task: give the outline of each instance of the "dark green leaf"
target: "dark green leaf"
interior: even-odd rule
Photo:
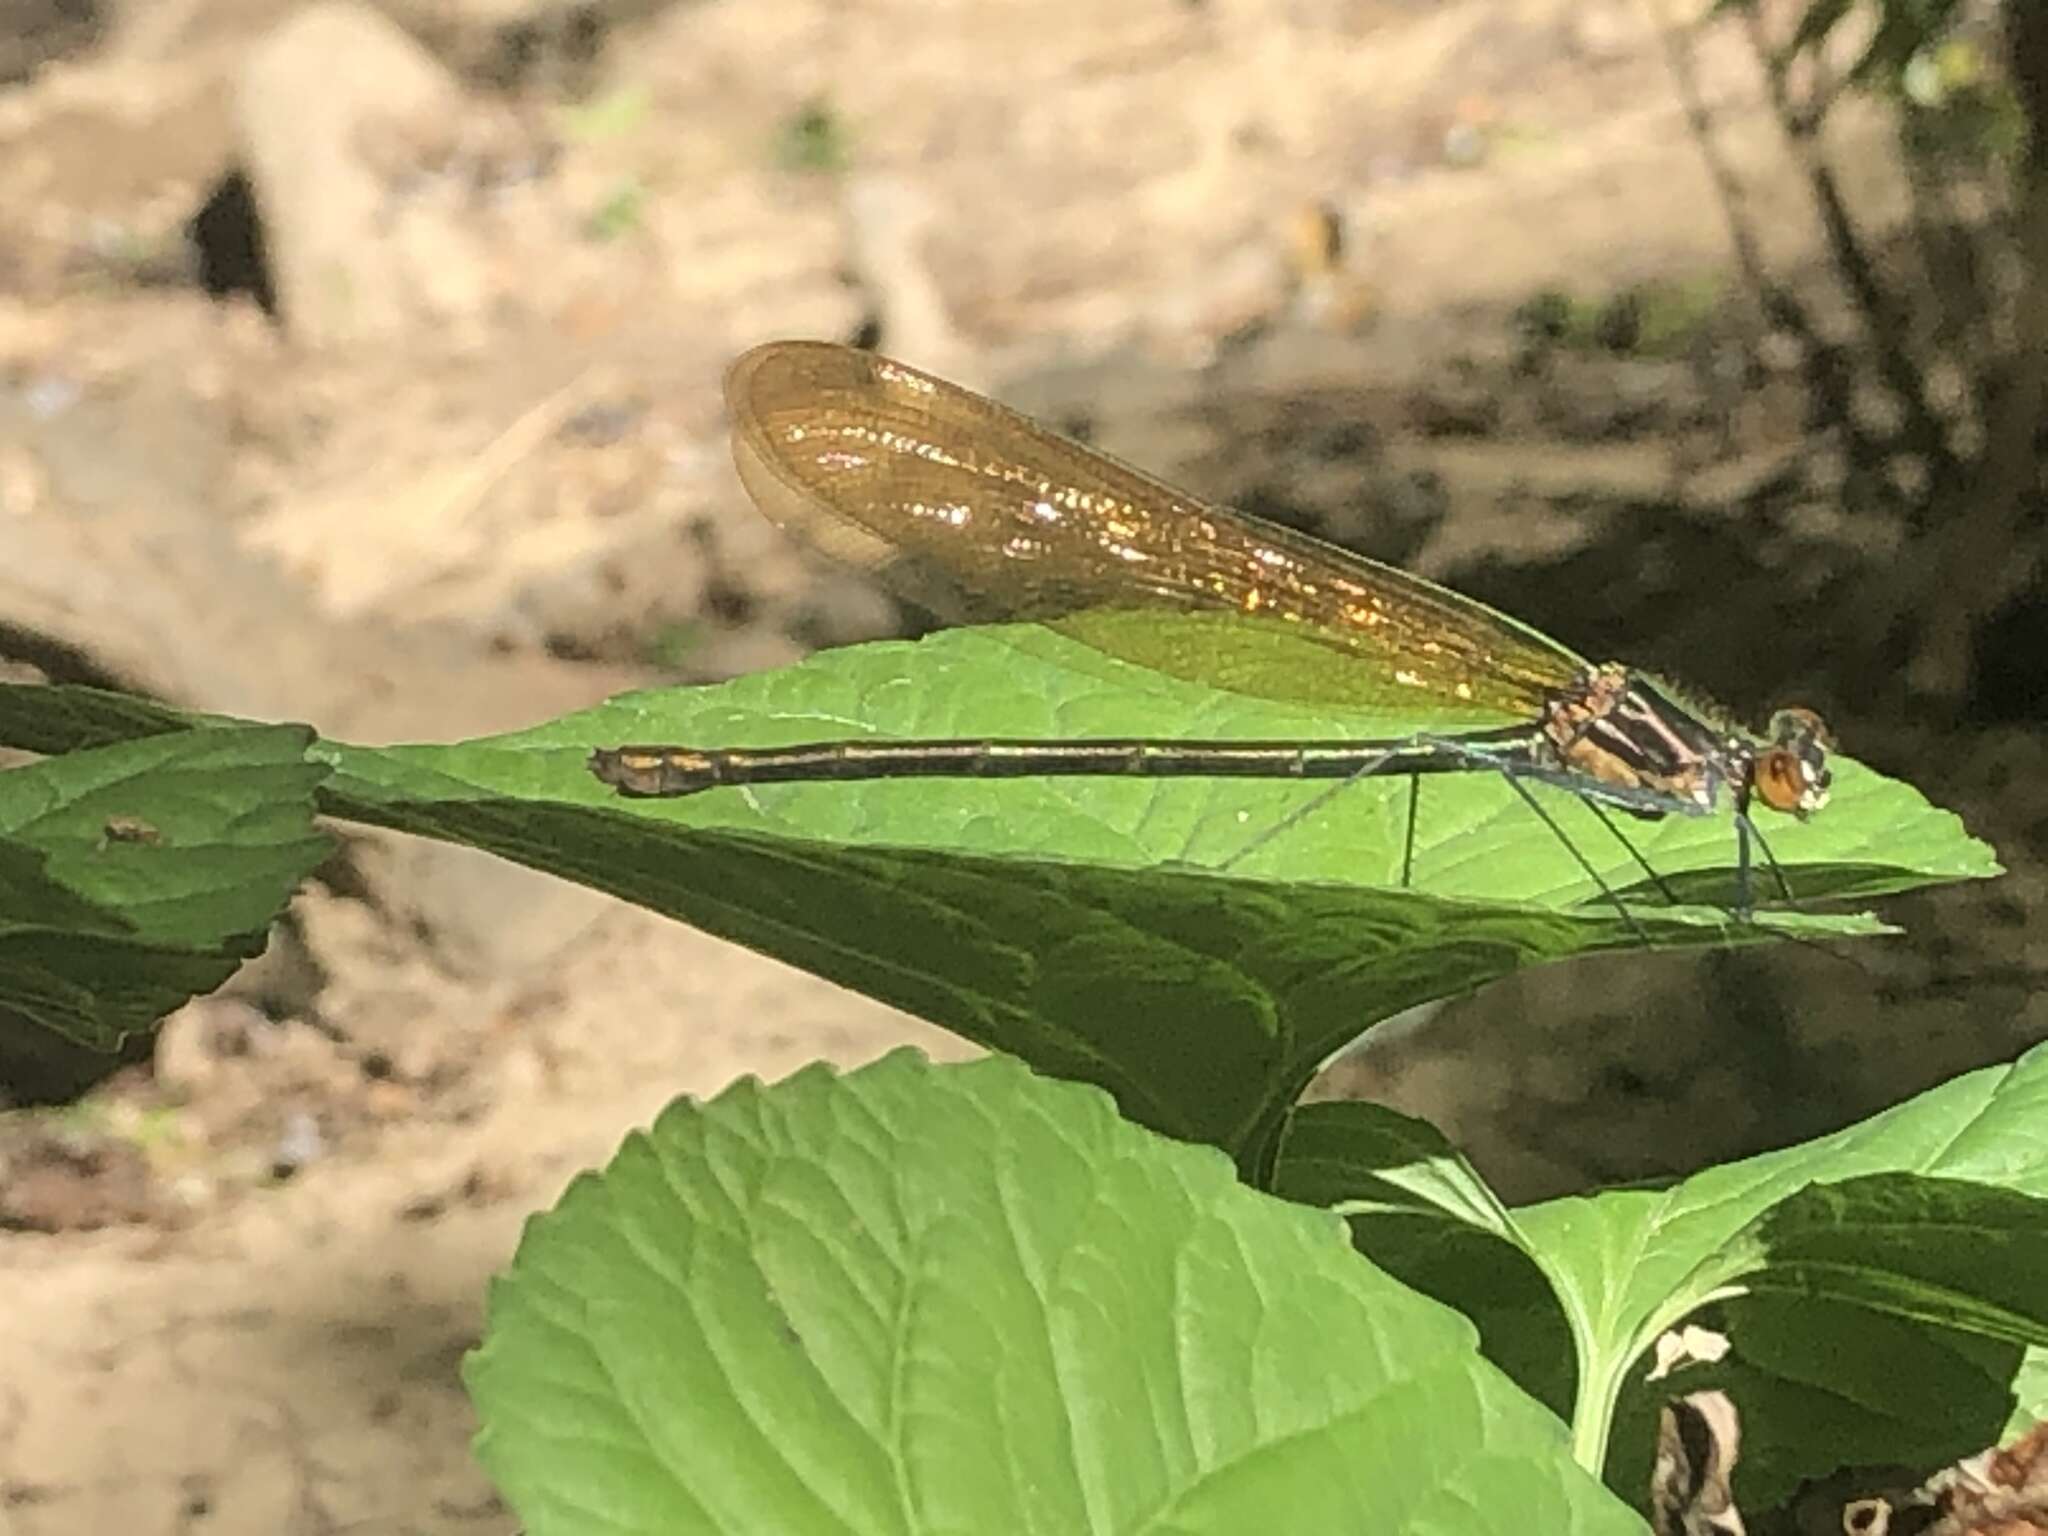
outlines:
[[[306,759],[311,731],[287,726],[186,730],[68,754],[0,774],[0,1004],[100,1050],[223,981],[241,961],[261,950],[269,927],[298,883],[326,856],[329,844],[312,826],[312,795],[326,770]]]
[[[1731,1339],[1734,1350],[1719,1364],[1691,1366],[1674,1378],[1647,1383],[1639,1371],[1629,1379],[1617,1420],[1608,1478],[1612,1487],[1640,1486],[1647,1477],[1657,1409],[1668,1396],[1711,1386],[1729,1392],[1743,1412],[1744,1437],[1736,1490],[1745,1509],[1775,1509],[1804,1482],[1856,1468],[1895,1467],[1913,1471],[1905,1485],[1914,1485],[1939,1468],[2007,1437],[2021,1352],[2011,1345],[1924,1323],[1908,1322],[1821,1297],[1767,1293],[1737,1298],[1708,1310],[1704,1319]]]
[[[1470,1317],[1481,1331],[1483,1352],[1527,1391],[1563,1418],[1570,1416],[1572,1339],[1549,1283],[1527,1252],[1511,1217],[1479,1175],[1433,1126],[1374,1104],[1354,1101],[1304,1104],[1289,1118],[1275,1175],[1275,1194],[1335,1211],[1348,1218],[1356,1247],[1381,1268]]]
[[[51,755],[186,730],[218,717],[193,716],[141,697],[80,686],[47,686],[0,683],[0,746]]]

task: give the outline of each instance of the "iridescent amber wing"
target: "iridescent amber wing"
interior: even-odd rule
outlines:
[[[1422,579],[1268,523],[1200,501],[980,396],[874,354],[823,343],[781,342],[754,349],[735,362],[726,383],[736,458],[745,488],[766,515],[833,559],[875,571],[900,592],[949,618],[1045,620],[1122,659],[1256,696],[1319,704],[1406,708],[1449,719],[1534,719],[1547,692],[1570,684],[1586,665],[1572,653],[1492,609]],[[1207,623],[1164,625],[1141,617],[1164,610],[1205,617]]]

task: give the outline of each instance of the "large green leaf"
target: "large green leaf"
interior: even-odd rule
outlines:
[[[1559,1403],[1565,1359],[1577,1359],[1573,1415],[1580,1454],[1592,1463],[1608,1456],[1610,1415],[1628,1394],[1614,1486],[1641,1488],[1656,1400],[1699,1384],[1727,1385],[1744,1411],[1745,1486],[1765,1500],[1854,1456],[1938,1464],[1993,1440],[2041,1406],[2039,1381],[2022,1375],[2027,1350],[2048,1340],[2048,1062],[2048,1045],[2010,1065],[1965,1075],[1857,1126],[1801,1146],[1706,1171],[1662,1189],[1617,1190],[1501,1213],[1443,1148],[1372,1106],[1344,1106],[1349,1120],[1384,1122],[1372,1132],[1326,1125],[1283,1142],[1275,1188],[1348,1213],[1360,1248],[1419,1288],[1457,1305],[1478,1321],[1490,1353],[1537,1397]],[[1672,1385],[1644,1382],[1645,1355],[1659,1335],[1704,1312],[1734,1341],[1731,1360]],[[1514,1252],[1548,1280],[1548,1307],[1508,1259]],[[1532,1336],[1553,1337],[1560,1319],[1572,1346],[1531,1348]],[[1477,1267],[1496,1279],[1475,1285]]]
[[[1629,1511],[1571,1464],[1562,1425],[1481,1358],[1469,1323],[1360,1262],[1334,1219],[1247,1190],[1215,1152],[1167,1143],[1119,1119],[1101,1094],[1043,1080],[1002,1059],[943,1069],[904,1052],[842,1079],[813,1068],[769,1089],[743,1083],[708,1106],[678,1105],[531,1225],[512,1269],[493,1287],[489,1337],[467,1372],[484,1423],[478,1453],[533,1536],[775,1532],[1236,1533],[1255,1530],[1502,1533],[1639,1532]]]
[[[1494,775],[1454,775],[1423,784],[1414,890],[1398,890],[1409,786],[1361,782],[1235,864],[1229,861],[1316,791],[1288,783],[1096,780],[795,785],[715,792],[673,801],[622,801],[582,772],[588,747],[645,741],[763,745],[848,736],[1357,738],[1400,734],[1404,721],[1296,712],[1133,668],[1044,629],[953,630],[920,643],[866,646],[720,687],[631,695],[526,733],[443,749],[339,750],[331,803],[340,813],[465,840],[600,886],[830,977],[1054,1071],[1110,1086],[1132,1116],[1166,1133],[1223,1145],[1260,1179],[1280,1117],[1324,1058],[1381,1018],[1422,1000],[1458,993],[1522,965],[1638,942],[1550,830]],[[1995,871],[1987,851],[1913,791],[1844,762],[1835,806],[1808,824],[1773,827],[1777,856],[1804,892],[1861,895]],[[1673,946],[1757,940],[1780,928],[1813,936],[1878,931],[1867,919],[1793,916],[1740,925],[1717,908],[1635,908],[1642,932]],[[1642,832],[1641,852],[1660,869],[1726,885],[1735,839],[1726,818],[1671,818]],[[1610,886],[1641,880],[1632,856],[1571,795],[1534,788]]]
[[[1131,1116],[1167,1133],[1223,1146],[1261,1180],[1282,1115],[1324,1058],[1386,1015],[1528,965],[1650,940],[1677,946],[1759,941],[1781,931],[1828,937],[1883,931],[1868,918],[1790,915],[1739,924],[1718,908],[1634,906],[1634,923],[1622,921],[1556,835],[1495,775],[1442,776],[1422,784],[1413,889],[1398,889],[1410,789],[1405,782],[1362,781],[1233,863],[1234,858],[1317,791],[1290,783],[1100,780],[876,783],[727,790],[674,801],[624,801],[585,771],[590,748],[632,742],[756,745],[849,736],[1380,738],[1430,722],[1297,711],[1136,668],[1051,631],[1025,626],[948,632],[919,643],[864,646],[718,687],[635,694],[525,732],[442,747],[316,747],[337,769],[321,800],[329,812],[467,843],[612,891],[895,1004],[1047,1070],[1109,1086]],[[1774,849],[1800,891],[1813,896],[1863,895],[1996,872],[1988,851],[1913,791],[1843,761],[1834,806],[1808,824],[1773,826]],[[1726,818],[1676,818],[1626,830],[1657,869],[1725,894],[1736,839]],[[0,737],[34,729],[43,743],[153,726],[76,689],[0,696]],[[1612,889],[1645,884],[1633,856],[1575,797],[1539,784],[1532,790]]]
[[[299,882],[326,856],[330,844],[312,825],[313,791],[327,770],[305,757],[313,733],[299,726],[188,729],[81,751],[0,773],[0,1005],[97,1049],[112,1050],[122,1038],[226,979],[236,965],[262,948],[270,924]]]

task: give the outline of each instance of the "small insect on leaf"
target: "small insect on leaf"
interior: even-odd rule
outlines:
[[[153,846],[162,844],[162,832],[154,824],[140,817],[122,814],[107,817],[103,825],[99,846],[103,849],[114,844],[135,844]]]

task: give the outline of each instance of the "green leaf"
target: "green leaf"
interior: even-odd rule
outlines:
[[[1688,1366],[1680,1375],[1652,1383],[1636,1371],[1623,1391],[1608,1469],[1610,1486],[1624,1487],[1649,1475],[1647,1447],[1661,1401],[1673,1394],[1714,1387],[1728,1392],[1743,1413],[1744,1438],[1737,1478],[1739,1501],[1745,1508],[1776,1509],[1804,1483],[1850,1469],[1884,1467],[1916,1469],[1912,1482],[2006,1437],[2022,1352],[2007,1344],[1928,1324],[1905,1321],[1821,1297],[1766,1292],[1729,1300],[1698,1316],[1733,1342],[1731,1353],[1718,1364]]]
[[[2048,1198],[1974,1181],[1891,1172],[1805,1186],[1756,1219],[1694,1277],[1703,1286],[1715,1271],[1744,1271],[1750,1294],[1729,1303],[1722,1320],[1736,1353],[1710,1383],[1736,1393],[1745,1414],[1744,1500],[1761,1508],[1783,1497],[1802,1481],[1852,1464],[1895,1463],[1928,1472],[2000,1440],[2015,1411],[2024,1346],[2048,1347]],[[1648,1471],[1625,1434],[1614,1442],[1625,1454],[1610,1471],[1619,1486]],[[1649,1410],[1638,1401],[1630,1415],[1640,1422]]]
[[[82,751],[0,773],[0,1004],[101,1051],[224,980],[241,961],[262,950],[270,925],[298,884],[328,854],[329,842],[312,827],[312,796],[326,769],[305,758],[313,733],[299,726],[190,729]]]
[[[417,762],[350,751],[337,756],[347,768],[324,803],[335,813],[477,845],[632,899],[896,1005],[1051,1073],[1108,1087],[1131,1117],[1162,1132],[1228,1149],[1262,1183],[1273,1133],[1320,1062],[1385,1012],[1476,985],[1517,966],[1570,954],[1587,936],[1570,918],[1456,909],[1394,895],[1223,882],[1186,871],[1141,871],[899,848],[840,847],[647,823],[606,810],[546,809],[494,800],[450,779],[440,801]],[[563,755],[524,754],[528,764],[561,766]],[[1626,943],[1625,930],[1610,925],[1606,942]]]
[[[1553,1290],[1507,1210],[1462,1155],[1432,1125],[1362,1100],[1303,1104],[1289,1118],[1276,1169],[1274,1193],[1301,1203],[1333,1210],[1349,1220],[1355,1246],[1381,1268],[1471,1318],[1480,1329],[1483,1352],[1524,1389],[1564,1419],[1571,1413],[1573,1341]]]
[[[477,1452],[533,1536],[751,1531],[1237,1532],[1259,1530],[1635,1532],[1634,1516],[1569,1462],[1560,1425],[1479,1358],[1469,1324],[1358,1260],[1332,1218],[1247,1191],[1215,1152],[1165,1143],[1119,1119],[1101,1094],[1046,1081],[1000,1058],[944,1069],[902,1052],[843,1079],[811,1069],[769,1089],[744,1083],[705,1107],[678,1105],[530,1226],[512,1270],[493,1288],[489,1337],[466,1371],[484,1423]]]
[[[847,736],[1374,738],[1403,735],[1432,721],[1293,709],[1137,668],[1047,629],[1017,626],[946,632],[920,643],[864,646],[718,687],[631,695],[526,732],[443,747],[318,747],[337,770],[320,803],[330,813],[472,844],[621,895],[850,986],[1054,1073],[1108,1086],[1130,1116],[1165,1133],[1225,1147],[1262,1183],[1282,1117],[1324,1058],[1382,1018],[1413,1004],[1471,989],[1518,967],[1651,939],[1673,946],[1757,942],[1783,931],[1832,936],[1885,931],[1868,918],[1778,915],[1747,925],[1714,908],[1635,906],[1637,928],[1621,921],[1558,837],[1496,775],[1444,775],[1421,785],[1412,889],[1398,889],[1410,807],[1407,783],[1364,780],[1237,859],[1317,791],[1288,783],[1187,780],[938,781],[763,787],[661,802],[622,800],[585,771],[591,747],[652,741],[751,746]],[[1802,893],[1856,896],[1996,872],[1988,851],[1913,791],[1842,761],[1834,804],[1808,824],[1773,827],[1774,851]],[[1675,817],[1626,830],[1647,859],[1687,888],[1725,898],[1735,838],[1726,818]],[[1575,797],[1539,784],[1531,790],[1612,888],[1645,882],[1631,853]],[[119,726],[103,696],[9,702],[0,692],[0,735],[38,703],[83,735]]]
[[[2048,1345],[2048,1199],[1984,1183],[1898,1174],[1873,1174],[1806,1187],[1776,1205],[1754,1225],[1746,1244],[1760,1273],[1755,1285],[1795,1295],[1818,1295],[2023,1346]],[[1725,1259],[1731,1269],[1741,1261],[1738,1253]]]
[[[1925,1259],[1925,1245],[1946,1240],[1957,1209],[1981,1211],[1987,1220],[2025,1225],[2024,1209],[2048,1193],[2048,1139],[2040,1131],[2048,1105],[2048,1046],[2013,1064],[1960,1077],[1866,1122],[1801,1146],[1705,1171],[1661,1191],[1625,1190],[1547,1203],[1516,1214],[1517,1223],[1585,1326],[1597,1358],[1623,1368],[1663,1330],[1728,1286],[1769,1284],[1778,1265],[1784,1284],[1838,1293],[1844,1288],[1882,1283],[1822,1265],[1828,1216],[1838,1195],[1804,1194],[1810,1184],[1838,1184],[1882,1174],[1912,1174],[1956,1184],[1921,1188],[1918,1219],[1908,1219],[1909,1203],[1891,1228],[1875,1223],[1857,1233],[1872,1266],[1904,1282]],[[1995,1262],[1977,1279],[1975,1295],[2009,1304],[2011,1281]],[[2041,1290],[2039,1306],[2048,1317],[2048,1290]]]
[[[951,630],[920,643],[866,646],[720,687],[631,695],[527,733],[449,748],[337,752],[336,812],[463,840],[575,877],[827,976],[1052,1071],[1109,1086],[1132,1117],[1166,1133],[1224,1146],[1261,1182],[1280,1118],[1324,1058],[1382,1017],[1531,963],[1636,942],[1555,835],[1495,776],[1455,774],[1423,784],[1412,891],[1398,889],[1409,797],[1407,784],[1363,781],[1236,863],[1229,862],[1315,793],[1300,786],[1239,781],[922,781],[756,787],[664,801],[624,801],[581,775],[588,747],[653,741],[762,745],[844,737],[1143,735],[1329,739],[1399,735],[1405,721],[1301,712],[1134,668],[1042,628]],[[1861,894],[1993,872],[1988,852],[1912,791],[1843,762],[1835,805],[1808,824],[1773,828],[1777,856],[1804,891]],[[1867,920],[1792,915],[1746,926],[1711,908],[1635,909],[1642,928],[1671,945],[1756,941],[1779,928],[1816,935],[1879,931]],[[1726,887],[1734,834],[1725,819],[1671,817],[1638,838],[1656,867]],[[1640,878],[1633,858],[1574,796],[1534,788],[1612,886]],[[574,825],[490,806],[491,792],[588,808]]]
[[[1041,739],[1118,736],[1328,741],[1397,738],[1441,725],[1434,716],[1307,710],[1208,688],[1124,663],[1047,629],[1019,626],[948,631],[914,644],[877,644],[819,655],[799,666],[713,688],[639,693],[503,743],[774,745],[831,738],[1010,737]],[[613,802],[643,820],[815,840],[1060,859],[1147,869],[1178,864],[1254,877],[1386,888],[1401,881],[1410,782],[1363,780],[1247,854],[1246,849],[1324,788],[1261,781],[1073,779],[1002,783],[934,780],[758,787],[666,801]],[[1912,790],[1839,757],[1834,803],[1806,825],[1772,819],[1771,846],[1803,895],[1844,897],[1880,894],[1935,880],[1983,877],[1998,872],[1987,849]],[[1414,861],[1415,888],[1424,895],[1564,911],[1601,902],[1600,892],[1561,841],[1496,774],[1439,775],[1422,783]],[[1725,900],[1736,837],[1726,818],[1677,816],[1625,828],[1645,858],[1668,878],[1713,870]],[[1575,796],[1538,784],[1533,791],[1611,888],[1649,884],[1627,851]],[[1651,915],[1675,942],[1694,924],[1720,939],[1731,924],[1717,911]],[[1843,920],[1806,919],[1814,932]]]
[[[86,687],[0,683],[0,745],[51,756],[184,730],[206,723],[242,724],[221,718],[185,713],[142,697]]]
[[[2043,1421],[2048,1421],[2048,1349],[2034,1348],[2027,1351],[2012,1382],[2015,1405],[2012,1417],[1999,1438],[2001,1442],[2011,1439]]]
[[[2012,1068],[1972,1074],[1830,1138],[1700,1174],[1662,1192],[1618,1192],[1519,1213],[1522,1228],[1554,1282],[1582,1345],[1579,1423],[1589,1455],[1604,1441],[1602,1404],[1612,1403],[1627,1372],[1657,1335],[1727,1288],[1790,1289],[2007,1341],[2048,1343],[2048,1290],[2013,1266],[2032,1246],[2010,1233],[2048,1230],[2048,1147],[2039,1133],[2041,1103],[2048,1094],[2048,1050],[2038,1049]],[[1949,1273],[1929,1257],[1954,1241],[1955,1222],[1976,1217],[1988,1227],[1973,1273]],[[1863,1258],[1854,1265],[1839,1261],[1840,1231],[1829,1235],[1829,1220],[1843,1209],[1861,1210],[1871,1219],[1851,1228]],[[1808,1184],[1860,1182],[1845,1192],[1807,1193]],[[1906,1183],[1861,1181],[1879,1174],[1920,1176]]]
[[[1642,1383],[1646,1352],[1660,1335],[1713,1304],[1736,1350],[1730,1380],[1798,1387],[1743,1397],[1745,1454],[1779,1484],[1833,1470],[1847,1443],[1827,1429],[1869,1420],[1883,1391],[1895,1389],[1904,1340],[1953,1364],[1947,1403],[1892,1412],[1888,1445],[1918,1444],[1938,1461],[1960,1443],[1990,1444],[2013,1406],[2022,1346],[2048,1346],[2048,1113],[2048,1045],[2007,1066],[1965,1075],[1857,1126],[1801,1146],[1706,1171],[1664,1189],[1615,1190],[1510,1212],[1504,1224],[1467,1190],[1426,1201],[1435,1227],[1466,1230],[1463,1250],[1443,1237],[1389,1258],[1372,1209],[1357,1226],[1359,1243],[1418,1288],[1457,1304],[1477,1321],[1491,1353],[1537,1396],[1556,1401],[1542,1362],[1557,1351],[1505,1353],[1495,1345],[1544,1326],[1526,1285],[1473,1286],[1463,1265],[1512,1241],[1543,1271],[1580,1363],[1573,1422],[1580,1456],[1591,1465],[1608,1457],[1610,1416],[1625,1387],[1638,1397],[1628,1419],[1640,1429],[1654,1411],[1654,1394],[1714,1384],[1712,1372],[1653,1390]],[[1313,1190],[1326,1204],[1342,1199],[1344,1186],[1326,1166],[1307,1176],[1292,1169],[1293,1138],[1285,1141],[1276,1187]],[[1608,1465],[1613,1487],[1641,1488],[1646,1465]],[[1384,1173],[1368,1168],[1352,1181],[1383,1209]],[[1796,1325],[1772,1328],[1773,1298],[1797,1298]],[[1798,1356],[1824,1339],[1828,1377]],[[1647,1433],[1629,1434],[1623,1459],[1647,1456]],[[1823,1415],[1812,1408],[1817,1394],[1833,1393],[1839,1409]],[[1435,1187],[1408,1177],[1408,1190]]]
[[[1508,1212],[1463,1155],[1430,1123],[1366,1101],[1319,1101],[1300,1106],[1289,1118],[1279,1168],[1284,1178],[1273,1190],[1283,1198],[1331,1209],[1355,1220],[1394,1214],[1430,1216],[1510,1241],[1515,1237]]]

